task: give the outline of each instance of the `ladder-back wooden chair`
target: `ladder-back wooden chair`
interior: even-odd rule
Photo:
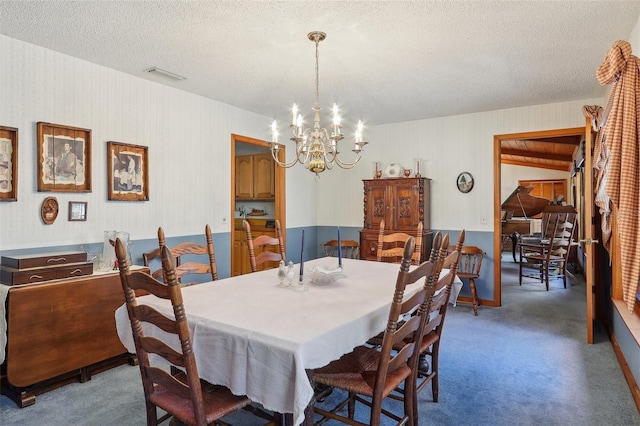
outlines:
[[[381,347],[359,346],[349,353],[323,367],[310,372],[311,379],[316,383],[345,391],[348,399],[328,410],[315,405],[314,412],[324,418],[333,419],[351,425],[380,425],[382,413],[393,419],[399,424],[419,424],[417,417],[417,403],[415,391],[417,370],[418,348],[415,341],[421,341],[422,333],[426,318],[422,315],[411,316],[405,322],[398,322],[398,318],[419,309],[430,296],[427,288],[421,285],[423,280],[432,274],[433,264],[428,261],[409,271],[415,244],[413,237],[409,237],[404,246],[403,256],[389,313],[387,326],[382,338]],[[400,384],[404,384],[404,413],[400,415],[382,409],[382,401],[390,395]],[[370,414],[366,423],[354,421],[355,405],[357,401],[370,406]],[[417,283],[422,287],[412,296],[403,303],[403,295],[408,286]],[[347,407],[347,417],[337,413],[346,403]]]
[[[261,235],[254,239],[251,231],[251,227],[248,221],[244,220],[243,225],[246,235],[251,271],[256,272],[259,270],[268,269],[267,266],[274,268],[278,266],[280,260],[286,260],[286,254],[279,220],[275,220],[276,237]],[[270,263],[260,267],[268,262]]]
[[[161,249],[162,248],[158,247],[150,251],[143,253],[143,264],[148,267],[152,273],[152,276],[157,279],[163,281],[163,272],[161,262]],[[174,262],[178,267],[182,260],[178,257],[174,257]],[[157,265],[155,269],[153,267]]]
[[[377,251],[377,261],[396,262],[402,258],[405,244],[410,236],[409,234],[400,232],[387,235],[384,234],[385,224],[384,218],[380,222]],[[422,244],[423,225],[421,221],[418,224],[415,239],[415,249],[411,259],[412,264],[416,265],[420,263]]]
[[[428,319],[424,328],[422,341],[419,354],[431,357],[430,369],[426,364],[428,370],[418,368],[418,380],[416,384],[416,396],[430,381],[432,385],[433,402],[438,402],[439,390],[439,349],[441,341],[441,337],[453,283],[458,270],[460,256],[466,233],[463,229],[459,235],[455,249],[452,253],[446,255],[448,248],[448,233],[443,239],[439,253],[442,258],[438,259],[442,269],[448,269],[447,273],[436,281],[432,292],[433,296],[431,300],[427,300],[423,308],[426,313]],[[441,275],[439,270],[436,276]]]
[[[169,249],[171,254],[174,259],[180,259],[180,264],[175,267],[176,278],[185,286],[197,283],[195,282],[189,282],[185,284],[185,276],[196,274],[206,274],[213,281],[218,280],[217,267],[215,257],[215,253],[210,226],[207,224],[205,227],[205,244],[190,242],[183,242]],[[164,231],[161,226],[158,230],[158,239],[160,251],[166,244]],[[195,262],[196,256],[207,256],[207,263]],[[158,277],[158,273],[162,274],[162,271],[156,271],[153,276]]]
[[[573,213],[557,214],[554,231],[549,240],[543,240],[537,244],[521,244],[520,249],[519,280],[521,286],[523,277],[539,278],[540,282],[544,282],[547,292],[549,289],[549,279],[562,278],[564,289],[567,285],[567,276],[570,275],[567,269],[568,260],[573,241],[574,231],[576,227],[577,215]]]
[[[144,272],[130,270],[125,247],[121,240],[116,239],[116,253],[119,265],[120,277],[132,330],[144,391],[147,416],[147,426],[156,425],[172,417],[185,424],[202,426],[210,424],[222,417],[248,405],[250,401],[246,396],[234,396],[228,388],[208,383],[200,380],[181,292],[173,262],[173,255],[165,245],[161,249],[161,254],[166,285]],[[136,290],[142,290],[165,300],[173,308],[174,318],[167,318],[155,309],[143,304],[138,305],[135,294]],[[145,335],[142,323],[149,323],[176,337],[181,344],[180,349],[175,350],[159,339]],[[181,372],[174,376],[161,367],[150,363],[150,354],[154,354],[181,368]],[[163,410],[167,413],[158,417],[157,408]]]
[[[341,240],[340,244],[342,249],[342,254],[343,258],[358,259],[359,255],[359,243],[354,240]],[[324,255],[327,256],[338,257],[338,240],[331,240],[322,244]]]
[[[479,301],[476,288],[475,281],[480,275],[481,268],[483,259],[486,253],[481,248],[474,246],[463,246],[461,252],[461,257],[459,262],[458,277],[462,280],[468,280],[469,284],[473,307],[474,315],[478,316],[478,309]]]

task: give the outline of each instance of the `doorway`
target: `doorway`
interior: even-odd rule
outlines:
[[[502,306],[502,237],[501,206],[503,198],[502,193],[502,164],[526,165],[532,167],[547,168],[557,170],[567,167],[565,171],[570,172],[569,166],[560,164],[564,157],[554,154],[553,147],[557,144],[564,145],[574,143],[570,140],[579,140],[585,136],[585,127],[572,128],[501,135],[494,135],[494,254],[494,301],[496,306]],[[531,141],[529,148],[524,144],[514,144],[513,141]]]
[[[234,275],[234,265],[238,260],[239,254],[235,246],[236,242],[244,236],[244,231],[242,227],[242,220],[238,220],[237,209],[239,204],[236,200],[237,195],[236,186],[236,156],[243,154],[270,153],[269,144],[265,141],[235,134],[231,134],[231,174],[230,178],[231,184],[231,216],[230,249],[231,275]],[[274,164],[274,192],[273,205],[274,219],[279,221],[281,226],[283,239],[286,248],[286,199],[285,176],[285,169]],[[285,149],[283,146],[278,155],[278,159],[281,160],[285,157]]]

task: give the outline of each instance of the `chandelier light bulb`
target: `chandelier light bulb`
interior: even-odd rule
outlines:
[[[278,143],[278,135],[277,122],[275,119],[272,123],[272,142]]]

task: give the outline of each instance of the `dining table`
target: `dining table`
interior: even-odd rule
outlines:
[[[279,413],[289,413],[294,425],[301,424],[305,419],[305,410],[312,400],[314,390],[307,374],[308,370],[321,367],[349,352],[385,329],[399,269],[398,264],[342,258],[342,273],[337,280],[312,280],[314,270],[336,270],[338,259],[334,257],[326,257],[304,262],[304,286],[299,286],[297,275],[291,287],[281,286],[277,268],[181,288],[182,295],[193,342],[193,348],[200,377],[209,382],[226,386],[235,394],[247,396],[267,409]],[[126,306],[122,305],[115,313],[117,331],[120,339],[129,352],[136,353]],[[151,305],[168,317],[174,316],[171,305],[151,295],[137,297],[137,303]],[[144,333],[157,337],[176,349],[180,348],[177,339],[154,327],[145,325]],[[405,298],[409,297],[423,286],[421,282],[407,288]],[[296,273],[300,265],[294,265]]]

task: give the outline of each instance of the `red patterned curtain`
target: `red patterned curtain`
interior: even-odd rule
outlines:
[[[631,54],[631,46],[627,41],[615,41],[595,75],[601,84],[613,84],[605,112],[604,124],[597,138],[596,149],[602,152],[594,152],[595,161],[602,169],[597,171],[596,194],[601,194],[602,186],[611,204],[618,208],[617,220],[620,237],[620,249],[622,273],[623,299],[628,309],[633,311],[640,275],[640,143],[639,139],[640,129],[640,60]],[[604,247],[608,246],[607,238]]]

